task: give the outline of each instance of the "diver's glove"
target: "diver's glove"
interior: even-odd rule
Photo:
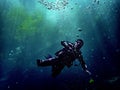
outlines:
[[[85,70],[85,72],[87,72],[90,76],[91,74],[91,72],[89,70]]]

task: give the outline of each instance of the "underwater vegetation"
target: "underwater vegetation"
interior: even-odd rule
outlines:
[[[41,30],[40,24],[42,21],[42,15],[39,13],[34,13],[34,17],[33,15],[31,15],[23,9],[21,8],[16,8],[18,9],[12,8],[14,9],[11,9],[8,13],[7,17],[5,17],[7,21],[7,23],[11,23],[10,24],[9,26],[13,26],[13,29],[15,30],[11,30],[9,27],[10,31],[10,32],[14,31],[13,33],[14,37],[13,35],[13,39],[17,40],[18,41],[25,41],[26,38],[31,36],[31,37],[35,35],[36,32],[37,34],[37,28],[39,27]]]
[[[0,90],[31,90],[29,89],[40,90],[120,90],[120,72],[119,68],[120,68],[119,62],[120,58],[120,23],[120,0],[0,0]],[[84,45],[82,49],[81,49],[83,57],[88,67],[92,74],[91,76],[85,75],[87,74],[82,71],[81,66],[72,66],[69,70],[65,67],[61,74],[57,78],[53,79],[51,76],[51,68],[49,67],[42,68],[38,68],[36,64],[36,59],[39,58],[44,59],[46,55],[52,54],[54,57],[54,53],[62,48],[60,44],[60,41],[64,40],[72,42],[79,38],[84,41]]]

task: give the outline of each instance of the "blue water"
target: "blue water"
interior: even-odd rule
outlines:
[[[114,90],[120,90],[120,72],[119,68],[120,68],[119,62],[120,58],[120,27],[120,1],[118,0],[74,0],[59,0],[60,1],[64,1],[68,3],[64,6],[60,2],[57,8],[54,7],[50,8],[44,4],[38,2],[38,0],[0,0],[0,90],[109,90],[107,89]],[[51,73],[51,67],[37,67],[36,62],[36,58],[44,59],[44,56],[50,54],[54,56],[54,53],[63,48],[59,42],[63,40],[73,42],[79,38],[84,41],[84,45],[81,49],[82,54],[87,65],[92,74],[91,77],[82,70],[81,66],[74,66],[74,65],[69,68],[65,67],[60,74],[56,78],[52,78]],[[57,0],[45,0],[47,3],[52,2],[56,4],[59,1]],[[94,81],[93,83],[89,83],[92,78]]]

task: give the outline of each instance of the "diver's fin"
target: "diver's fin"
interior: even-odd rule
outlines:
[[[37,59],[37,66],[40,66],[42,61],[43,60]]]

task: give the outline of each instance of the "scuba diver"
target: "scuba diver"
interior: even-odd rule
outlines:
[[[83,40],[79,39],[78,39],[74,42],[76,43],[72,43],[67,41],[61,41],[61,44],[64,48],[55,53],[55,57],[52,57],[50,54],[47,58],[46,56],[46,60],[43,60],[37,59],[37,66],[44,66],[42,67],[47,66],[52,66],[52,76],[55,77],[59,74],[60,74],[60,73],[65,66],[69,67],[68,68],[72,66],[73,64],[73,60],[74,62],[77,58],[78,59],[82,67],[82,69],[90,75],[91,75],[90,71],[87,69],[87,65],[85,63],[83,59],[82,53],[81,53],[80,49],[83,45]]]

